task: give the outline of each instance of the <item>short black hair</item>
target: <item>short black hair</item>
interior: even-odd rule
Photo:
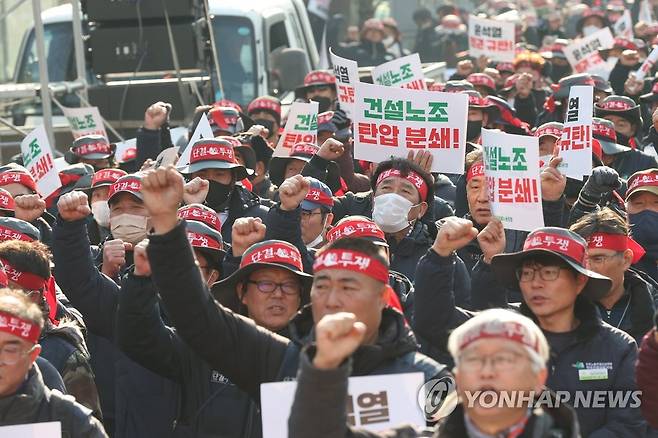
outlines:
[[[618,214],[610,208],[606,207],[597,211],[586,214],[570,227],[570,230],[578,234],[582,237],[586,239],[592,235],[599,232],[609,234],[628,236],[629,232],[628,226],[625,220]]]
[[[412,17],[413,21],[423,21],[432,20],[432,12],[427,8],[423,7],[418,9],[414,12]]]
[[[407,176],[412,171],[420,175],[427,186],[428,190],[426,199],[421,199],[421,202],[425,202],[432,208],[434,201],[434,180],[431,174],[427,172],[415,163],[405,158],[391,158],[390,160],[382,161],[375,170],[371,178],[371,186],[374,191],[377,185],[377,179],[379,178],[380,174],[390,169],[397,169],[403,176]]]
[[[19,271],[31,273],[45,279],[49,278],[51,275],[50,265],[51,255],[46,245],[38,241],[28,242],[15,240],[11,240],[0,243],[0,258],[5,260]]]
[[[321,255],[325,251],[333,249],[341,249],[361,252],[383,264],[385,267],[389,268],[389,262],[387,258],[382,255],[382,247],[373,243],[369,240],[362,238],[348,237],[338,239],[326,245],[318,251],[317,256]]]

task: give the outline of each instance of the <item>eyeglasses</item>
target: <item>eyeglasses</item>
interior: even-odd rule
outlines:
[[[313,216],[316,215],[321,215],[325,213],[321,212],[315,212],[304,210],[302,210],[301,213],[301,218],[304,219],[308,220],[309,219]]]
[[[479,356],[475,354],[464,355],[459,358],[458,365],[461,368],[466,371],[478,371],[482,370],[487,362],[491,363],[492,368],[498,372],[511,370],[517,366],[523,356],[521,354],[512,352],[502,352],[488,356]]]
[[[543,266],[539,268],[526,267],[518,268],[516,271],[516,277],[519,282],[527,282],[532,281],[535,277],[535,273],[538,272],[541,280],[548,281],[552,281],[556,280],[559,276],[560,270],[565,269],[564,267],[552,266]]]
[[[587,259],[590,265],[594,266],[598,265],[598,266],[606,264],[611,259],[619,256],[624,254],[622,252],[618,252],[613,255],[600,255],[588,256]]]
[[[32,346],[30,349],[26,350],[21,349],[18,345],[7,345],[0,349],[0,363],[11,366],[16,364],[25,356],[33,352],[37,345]]]
[[[263,293],[273,293],[279,287],[283,294],[292,296],[293,295],[299,295],[301,291],[301,285],[297,282],[289,282],[279,283],[269,280],[253,281],[250,280],[246,282],[250,284],[255,284],[258,290]]]

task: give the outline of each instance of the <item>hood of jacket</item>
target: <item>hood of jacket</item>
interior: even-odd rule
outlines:
[[[407,353],[418,350],[417,340],[405,323],[404,316],[396,310],[386,307],[382,312],[382,317],[376,342],[370,345],[361,345],[352,356],[353,360],[353,375],[369,375],[383,363],[399,357]],[[314,323],[311,310],[311,305],[307,305],[295,316],[289,325],[289,338],[301,347],[314,341]]]

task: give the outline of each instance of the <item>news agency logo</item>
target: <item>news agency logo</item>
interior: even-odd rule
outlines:
[[[425,383],[418,391],[417,400],[419,406],[424,414],[427,421],[436,421],[447,416],[455,410],[458,401],[456,391],[456,384],[454,378],[450,376],[446,376],[439,379],[432,379]]]

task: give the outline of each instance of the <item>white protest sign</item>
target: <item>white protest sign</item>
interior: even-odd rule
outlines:
[[[633,25],[630,10],[626,9],[621,17],[615,22],[613,26],[615,35],[621,37],[629,39],[633,39],[634,36],[633,31]]]
[[[87,135],[103,135],[107,140],[108,136],[98,109],[97,107],[68,108],[62,107],[63,112],[69,123],[74,139]]]
[[[585,73],[598,74],[607,79],[610,73],[609,67],[599,54],[599,50],[608,49],[612,48],[614,43],[614,38],[609,28],[606,27],[588,36],[577,40],[564,48],[564,53],[575,73]]]
[[[202,138],[206,139],[210,138],[210,139],[214,138],[214,135],[206,114],[204,113],[200,119],[197,125],[193,134],[188,142],[186,148],[181,152],[181,156],[176,164],[176,167],[183,167],[189,165],[190,161],[192,145],[198,140]]]
[[[372,431],[380,431],[400,424],[407,423],[421,427],[425,427],[425,418],[417,402],[418,394],[424,382],[423,373],[405,373],[398,374],[354,377],[350,377],[348,383],[347,411],[349,424]],[[277,382],[261,384],[261,403],[263,438],[288,438],[288,420],[294,398],[297,382]]]
[[[469,18],[468,28],[469,40],[469,57],[477,58],[483,55],[488,57],[491,61],[508,62],[512,62],[515,57],[515,22],[486,19],[477,17],[472,15]]]
[[[582,180],[584,175],[590,175],[592,170],[592,129],[593,107],[593,86],[571,86],[567,103],[564,127],[561,138],[558,143],[560,149],[559,153],[563,160],[561,171],[564,175],[575,179]]]
[[[396,87],[400,87],[418,90],[426,90],[420,57],[418,53],[414,53],[379,65],[372,70],[372,76],[374,84]]]
[[[652,7],[649,0],[640,0],[640,6],[638,14],[638,21],[642,21],[648,24],[653,23],[652,11]]]
[[[464,169],[467,118],[468,112],[468,95],[463,93],[448,93],[428,91],[415,91],[362,83],[357,83],[356,88],[356,112],[354,120],[354,152],[355,158],[377,163],[395,157],[407,157],[409,151],[430,151],[433,157],[432,172],[462,174]]]
[[[59,176],[54,160],[45,127],[41,125],[28,134],[21,142],[21,152],[24,166],[36,181],[37,189],[40,195],[45,198],[57,190],[62,185]]]
[[[538,138],[534,137],[509,134],[499,131],[482,129],[482,139],[485,173],[487,183],[492,214],[502,222],[505,228],[522,231],[531,231],[544,225],[543,217],[538,149]]]
[[[275,157],[289,157],[292,146],[302,142],[317,144],[317,117],[319,104],[313,101],[309,103],[299,102],[293,102],[289,111],[283,134],[280,137],[273,155]]]
[[[0,427],[0,437],[5,438],[62,438],[61,429],[61,422],[43,422],[41,423],[35,423]]]
[[[337,56],[330,50],[331,62],[333,66],[333,70],[336,81],[336,88],[338,100],[340,104],[340,108],[344,110],[348,118],[352,119],[354,111],[354,84],[359,82],[358,67],[357,62]]]
[[[638,80],[643,80],[653,67],[658,60],[658,47],[655,47],[646,59],[638,70],[635,75]]]

